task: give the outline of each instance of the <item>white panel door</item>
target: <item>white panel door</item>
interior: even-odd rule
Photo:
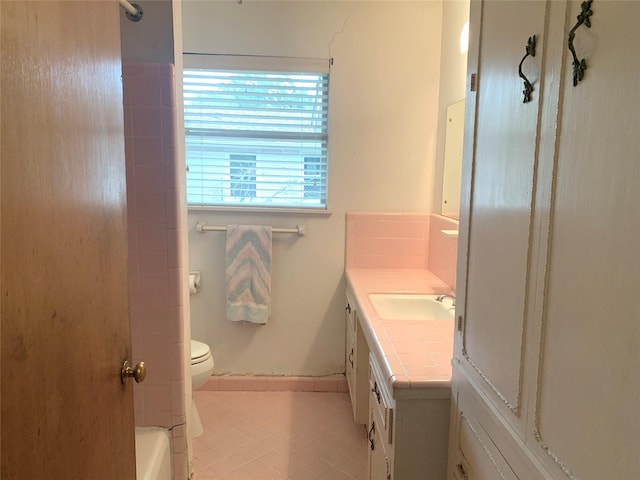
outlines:
[[[560,139],[555,164],[554,186],[550,214],[547,274],[542,314],[538,393],[535,406],[533,430],[541,458],[560,475],[581,479],[632,479],[640,476],[640,421],[637,416],[640,400],[640,99],[637,90],[640,80],[640,48],[637,37],[640,20],[640,4],[636,2],[598,2],[593,2],[592,28],[579,27],[574,42],[579,59],[586,58],[587,66],[584,79],[575,88],[572,84],[571,55],[567,57],[561,107]],[[565,32],[572,28],[580,11],[580,2],[571,2]]]
[[[466,283],[457,287],[462,304],[457,313],[465,315],[462,342],[463,366],[498,407],[504,410],[510,421],[522,428],[521,405],[524,343],[527,315],[528,266],[532,233],[535,168],[537,160],[536,137],[541,101],[541,60],[544,43],[544,25],[547,2],[533,1],[502,2],[486,1],[480,6],[482,18],[478,59],[475,129],[471,183],[467,186],[469,198],[469,212],[463,212],[462,225],[468,220],[468,234],[460,237],[468,240],[467,256],[458,260],[466,264]],[[523,93],[524,83],[517,73],[519,65],[525,55],[529,37],[536,35],[536,55],[527,57],[522,64],[522,71],[534,87],[530,100],[525,104]]]

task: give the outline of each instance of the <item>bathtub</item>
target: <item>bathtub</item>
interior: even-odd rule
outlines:
[[[157,427],[136,427],[135,432],[136,462],[137,480],[172,480],[170,437],[168,430]]]

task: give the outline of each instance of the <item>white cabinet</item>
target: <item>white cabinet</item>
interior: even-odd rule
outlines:
[[[391,461],[379,433],[375,428],[375,422],[372,418],[373,427],[369,431],[369,439],[371,451],[368,460],[368,480],[391,480]]]
[[[477,97],[475,158],[471,206],[473,213],[469,228],[473,235],[466,257],[468,280],[464,289],[466,313],[464,348],[469,365],[486,384],[487,390],[515,427],[519,429],[520,417],[508,415],[521,409],[521,367],[525,335],[528,274],[529,241],[533,218],[531,214],[536,160],[536,134],[540,113],[539,93],[541,89],[539,60],[546,46],[546,38],[542,36],[547,2],[488,2],[483,5],[479,52],[482,61],[477,72],[478,93]],[[523,104],[523,82],[517,75],[518,65],[524,54],[529,37],[536,34],[536,56],[527,58],[521,68],[534,84],[531,101]],[[506,281],[470,281],[496,271],[497,265]],[[508,131],[513,131],[512,135],[503,135]],[[458,291],[458,304],[462,292]]]
[[[393,411],[377,403],[375,384],[374,379],[369,400],[370,410],[368,426],[368,439],[369,445],[368,468],[368,480],[392,480],[392,460],[391,456],[393,451],[389,436],[392,427],[387,423],[385,426],[385,411]]]
[[[368,430],[369,452],[368,462],[369,468],[369,480],[392,480],[392,458],[394,446],[392,442],[393,424],[393,400],[383,380],[375,360],[371,358],[369,364],[368,384],[369,388],[369,415]]]
[[[369,324],[365,313],[361,319],[358,312],[360,297],[355,296],[349,286],[346,292],[346,375],[356,422],[366,424],[369,445],[368,476],[369,480],[421,480],[428,479],[441,480],[446,477],[447,463],[447,448],[451,392],[447,382],[435,381],[433,385],[410,388],[394,388],[388,368],[380,368],[385,357],[376,339],[374,328]]]
[[[444,479],[446,475],[446,446],[450,401],[448,389],[427,388],[403,392],[397,390],[391,393],[388,383],[384,381],[377,359],[370,354],[369,381],[370,388],[368,433],[369,445],[369,480],[399,480]]]
[[[356,303],[351,292],[347,289],[346,297],[345,320],[345,370],[355,422],[359,424],[366,424],[368,416],[368,365],[369,349],[361,327],[359,324]]]
[[[640,310],[638,299],[640,280],[640,134],[640,98],[635,90],[640,79],[640,45],[635,39],[640,18],[639,2],[607,2],[595,0],[591,6],[591,28],[577,27],[573,44],[579,59],[586,58],[584,80],[573,86],[572,55],[567,48],[568,37],[582,12],[581,2],[518,2],[472,1],[468,85],[474,85],[467,98],[458,264],[457,307],[458,326],[455,341],[448,479],[626,479],[637,478],[640,471],[640,422],[636,416],[640,400]],[[523,82],[517,74],[529,38],[536,35],[536,53],[522,61],[522,71],[534,86],[530,102],[523,103]]]

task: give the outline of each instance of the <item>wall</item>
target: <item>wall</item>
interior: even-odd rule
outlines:
[[[174,478],[187,479],[187,454],[186,421],[190,398],[190,373],[186,368],[185,356],[189,356],[190,346],[185,343],[184,318],[188,318],[184,284],[185,270],[183,219],[180,199],[184,197],[184,173],[179,153],[176,88],[173,60],[173,29],[172,6],[170,1],[139,2],[145,14],[140,22],[129,22],[121,11],[121,42],[123,62],[123,79],[129,246],[129,283],[133,362],[144,361],[148,371],[145,382],[134,387],[136,426],[161,426],[171,430]]]
[[[344,269],[345,211],[350,210],[429,212],[432,208],[438,100],[442,3],[438,2],[252,2],[187,1],[183,2],[184,52],[221,53],[335,58],[331,73],[329,143],[329,202],[330,216],[190,211],[188,216],[190,269],[202,271],[202,291],[191,297],[191,336],[211,345],[218,373],[305,375],[325,375],[344,371]],[[227,322],[224,316],[224,233],[197,233],[194,226],[199,219],[213,225],[261,223],[283,228],[305,223],[309,234],[303,237],[274,235],[272,285],[272,317],[267,325],[258,327]]]
[[[460,52],[460,35],[463,25],[469,20],[470,0],[445,0],[443,4],[442,23],[442,54],[440,66],[440,88],[438,110],[438,124],[436,164],[433,197],[434,212],[439,213],[441,208],[442,182],[446,125],[447,107],[465,98],[466,90],[467,52]]]
[[[123,58],[128,61],[155,62],[174,62],[174,48],[172,12],[172,0],[164,0],[142,1],[137,0],[133,3],[139,4],[144,14],[140,21],[134,22],[127,20],[124,9],[121,7],[121,41]]]

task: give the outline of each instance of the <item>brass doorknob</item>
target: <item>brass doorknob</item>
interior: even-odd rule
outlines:
[[[132,368],[129,361],[125,360],[123,363],[121,370],[121,382],[124,384],[127,378],[133,377],[137,384],[143,382],[146,376],[146,368],[144,362],[139,362]]]

